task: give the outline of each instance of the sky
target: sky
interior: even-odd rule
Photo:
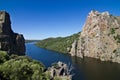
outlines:
[[[37,39],[39,40],[51,37],[63,37],[68,36],[81,31],[86,20],[88,13],[92,10],[96,10],[100,12],[108,11],[110,13],[114,15],[119,16],[120,14],[120,0],[0,0],[0,10],[4,10],[8,12],[9,13],[11,18],[11,22],[12,28],[14,32],[20,33],[24,35],[25,39]]]

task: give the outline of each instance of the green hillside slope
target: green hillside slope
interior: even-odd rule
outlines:
[[[45,48],[46,49],[55,51],[63,53],[68,53],[74,40],[78,40],[78,39],[80,32],[79,33],[71,35],[72,36],[64,37],[50,38],[42,40],[36,43],[36,45],[42,48]]]

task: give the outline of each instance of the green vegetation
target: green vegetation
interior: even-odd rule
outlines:
[[[111,34],[115,34],[115,29],[113,28],[111,28]]]
[[[9,57],[5,51],[0,51],[0,64],[8,60],[9,58]]]
[[[37,61],[31,59],[26,56],[20,56],[14,55],[8,56],[6,52],[0,51],[0,80],[49,80],[49,79],[45,73],[44,71],[45,69],[44,65],[40,63]]]
[[[43,40],[40,41],[36,43],[36,45],[42,48],[45,48],[46,49],[55,51],[63,53],[67,53],[70,51],[66,49],[69,48],[71,48],[71,46],[74,41],[74,40],[78,40],[79,34],[81,33],[76,33],[78,34],[74,34],[70,36],[66,37],[50,38]]]
[[[114,36],[114,39],[118,42],[116,43],[120,43],[120,35],[116,34],[118,35]]]
[[[62,76],[54,76],[52,79],[51,76],[51,72],[44,68],[46,67],[41,63],[26,56],[11,55],[10,57],[7,53],[8,52],[2,51],[0,51],[0,80],[64,80],[62,79],[66,80],[70,80],[70,78],[66,76],[62,77],[64,76],[60,77]],[[58,66],[55,64],[54,64],[54,65]]]
[[[70,80],[69,77],[61,77],[55,76],[54,80]]]
[[[108,36],[115,34],[115,28],[110,28],[110,33],[108,33]]]
[[[116,53],[117,50],[115,50],[117,49],[113,50],[113,53]]]

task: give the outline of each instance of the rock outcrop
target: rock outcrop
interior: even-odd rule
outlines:
[[[72,44],[71,49],[69,53],[72,55],[70,56],[74,56],[78,54],[76,54],[77,52],[77,40],[75,40]]]
[[[72,75],[70,73],[69,66],[66,66],[68,65],[64,63],[59,61],[58,63],[54,63],[51,68],[50,66],[46,72],[47,73],[49,73],[51,78],[49,79],[52,80],[57,80],[55,78],[57,77],[61,80],[72,80]]]
[[[120,63],[120,17],[114,16],[110,14],[107,12],[99,13],[101,12],[95,11],[91,11],[88,16],[87,19],[87,20],[84,26],[82,31],[81,32],[77,45],[77,50],[75,54],[76,54],[76,56],[84,58],[82,57],[90,57],[99,59],[103,61],[109,61],[116,62]]]
[[[25,53],[25,40],[22,34],[14,33],[11,28],[11,24],[10,17],[8,13],[4,11],[0,11],[0,50],[7,51],[9,55],[10,54],[15,54],[24,55]]]

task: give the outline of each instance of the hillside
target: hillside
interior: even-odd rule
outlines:
[[[79,33],[71,35],[72,36],[64,37],[50,38],[42,40],[36,43],[36,45],[42,48],[45,48],[46,49],[55,51],[63,53],[69,53],[72,46],[71,46],[74,41],[77,40],[78,40],[78,39],[80,32]]]
[[[60,71],[55,73],[57,74],[55,76],[53,72],[52,73],[53,69],[53,66],[55,70],[58,71],[57,67],[56,69],[54,65],[50,67],[49,68],[51,69],[46,69],[44,65],[41,63],[26,56],[11,55],[10,57],[7,53],[8,52],[2,51],[0,51],[0,80],[71,80],[71,75],[68,73],[64,71],[62,72]],[[63,69],[63,67],[66,71],[68,69],[66,64],[65,64],[61,62],[57,62],[59,63],[54,63],[59,66],[59,68]],[[64,73],[67,75],[58,75],[61,73],[65,74]],[[61,64],[64,64],[64,66],[61,66]]]
[[[21,56],[13,55],[9,56],[5,51],[0,51],[0,80],[23,80],[21,79],[28,80],[35,80],[33,79],[39,80],[43,80],[45,77],[45,80],[47,79],[47,77],[44,73],[45,68],[43,64],[42,64],[37,61],[31,59],[26,56]]]

